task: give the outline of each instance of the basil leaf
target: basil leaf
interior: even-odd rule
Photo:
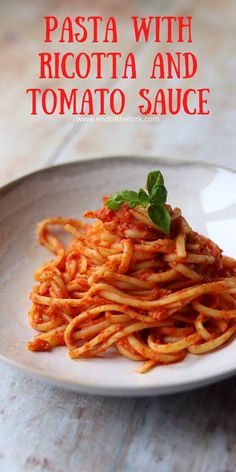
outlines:
[[[122,194],[123,202],[127,203],[131,208],[136,206],[139,205],[139,200],[138,193],[134,191],[126,190],[125,190],[121,192]]]
[[[111,210],[118,211],[123,202],[132,208],[138,206],[145,208],[147,208],[148,216],[160,230],[167,234],[169,233],[171,218],[168,211],[163,205],[165,204],[167,197],[167,191],[164,185],[164,180],[160,171],[152,171],[148,174],[147,181],[147,187],[148,193],[142,188],[137,192],[125,189],[120,191],[111,193],[111,194],[107,202],[107,207]]]
[[[164,179],[161,172],[159,171],[151,171],[148,175],[147,180],[147,184],[146,184],[149,195],[151,195],[152,188],[155,186],[161,185],[164,186]]]
[[[167,196],[167,192],[166,188],[162,185],[158,185],[153,187],[150,193],[150,202],[154,204],[164,205],[165,201],[166,203]]]
[[[138,205],[139,204],[139,200],[137,192],[128,190],[123,190],[121,191],[115,192],[111,193],[111,194],[107,202],[107,206],[110,210],[114,210],[115,211],[119,209],[122,203],[127,203],[130,207],[134,207]]]
[[[151,220],[158,226],[160,230],[167,234],[169,233],[171,218],[169,213],[168,210],[160,205],[156,204],[157,205],[150,205],[148,208],[148,215]]]
[[[107,202],[107,207],[111,210],[117,211],[120,207],[122,203],[121,192],[112,192]]]
[[[145,208],[149,205],[150,201],[150,199],[148,195],[145,191],[145,190],[141,188],[138,193],[139,203],[143,208]]]

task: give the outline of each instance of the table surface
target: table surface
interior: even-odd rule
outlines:
[[[10,0],[1,4],[0,27],[1,55],[0,59],[1,71],[0,85],[1,89],[0,152],[0,185],[4,184],[15,178],[45,166],[92,157],[122,155],[141,155],[203,160],[235,169],[236,82],[235,35],[236,1],[232,0],[214,0],[157,2],[136,0],[123,3],[117,0],[69,2],[48,0],[37,1],[23,0]],[[141,399],[107,398],[83,395],[50,386],[27,377],[4,365],[0,365],[1,382],[0,395],[0,468],[1,472],[36,471],[64,472],[77,471],[111,472],[116,471],[234,472],[236,468],[236,399],[235,378],[192,392],[168,396]],[[26,88],[39,86],[37,75],[37,52],[43,49],[43,16],[52,13],[58,17],[99,14],[106,16],[115,15],[119,25],[120,49],[124,55],[135,48],[138,64],[145,70],[157,48],[156,44],[132,45],[128,25],[128,18],[133,15],[193,15],[193,50],[199,59],[199,70],[196,78],[191,79],[191,87],[211,87],[210,116],[180,117],[162,117],[158,123],[80,123],[72,116],[30,116],[29,101],[24,92]],[[133,81],[129,80],[122,86],[129,98],[127,114],[133,116],[138,106]],[[104,77],[99,86],[121,87],[120,80],[112,81]],[[48,82],[43,86],[66,87],[65,80]],[[86,87],[96,87],[93,78],[86,80]],[[144,86],[154,86],[144,78],[138,84]],[[157,50],[165,52],[166,44],[160,43]],[[70,51],[76,51],[76,45],[70,45]],[[168,84],[163,80],[161,85],[164,89]],[[98,49],[103,50],[104,44],[99,44]]]

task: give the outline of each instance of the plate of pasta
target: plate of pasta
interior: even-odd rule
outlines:
[[[235,173],[228,169],[198,162],[185,162],[154,158],[117,157],[105,158],[66,164],[42,170],[22,178],[2,188],[0,192],[1,255],[1,279],[0,298],[2,310],[0,321],[0,359],[42,380],[81,392],[110,395],[154,395],[172,393],[202,386],[234,374],[236,370],[236,252],[233,234],[236,229]]]

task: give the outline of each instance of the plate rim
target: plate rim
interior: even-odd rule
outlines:
[[[84,158],[80,160],[74,161],[70,161],[58,164],[46,166],[31,172],[25,174],[1,186],[0,187],[0,198],[15,188],[22,183],[40,174],[50,174],[54,169],[59,170],[65,167],[69,168],[76,167],[81,165],[86,167],[90,164],[94,164],[98,162],[102,163],[110,161],[129,161],[136,160],[148,162],[151,164],[158,163],[165,165],[169,167],[178,167],[182,165],[186,165],[187,167],[196,166],[200,166],[211,169],[220,169],[228,171],[236,175],[236,169],[230,168],[229,167],[212,163],[202,160],[187,160],[179,158],[173,158],[160,156],[128,155],[115,155],[113,156],[105,156],[89,158]]]
[[[64,381],[59,377],[54,375],[54,376],[42,372],[38,369],[29,367],[5,357],[0,353],[0,361],[5,365],[9,366],[23,375],[24,374],[33,379],[43,381],[52,386],[55,386],[79,393],[93,395],[100,395],[112,397],[135,397],[156,396],[176,394],[193,390],[209,385],[213,384],[227,378],[233,377],[236,373],[236,367],[231,370],[205,377],[199,380],[187,381],[179,384],[160,386],[156,385],[156,386],[116,387],[99,386],[96,384],[86,384],[70,381]]]
[[[223,372],[216,374],[208,375],[199,379],[187,381],[178,384],[159,386],[161,385],[151,386],[117,387],[105,386],[62,380],[60,376],[48,374],[36,368],[27,366],[0,354],[0,361],[4,364],[9,366],[29,376],[56,386],[82,393],[110,396],[132,396],[137,397],[179,393],[179,392],[191,390],[205,386],[232,376],[236,373],[236,368],[231,367]],[[236,170],[228,167],[200,160],[188,160],[157,156],[131,155],[116,155],[112,156],[107,156],[77,160],[44,167],[35,171],[30,172],[11,181],[0,187],[0,204],[3,197],[20,185],[38,175],[49,175],[63,168],[84,167],[88,167],[92,165],[116,162],[132,162],[134,160],[152,165],[157,164],[164,165],[168,167],[178,167],[184,165],[188,167],[203,167],[209,169],[219,169],[228,171],[236,176]]]

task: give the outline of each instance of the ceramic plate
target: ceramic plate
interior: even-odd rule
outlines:
[[[0,321],[0,359],[40,379],[81,392],[95,393],[111,395],[148,395],[170,393],[197,387],[234,374],[236,370],[236,339],[223,348],[203,356],[188,355],[184,361],[167,366],[158,367],[144,375],[135,373],[138,364],[118,356],[110,359],[100,358],[81,361],[71,361],[67,355],[67,349],[63,347],[48,353],[36,353],[28,351],[25,346],[35,333],[28,323],[27,314],[30,303],[28,298],[33,282],[32,271],[51,256],[47,250],[39,246],[36,239],[36,225],[39,220],[57,215],[81,218],[85,209],[96,209],[100,207],[103,194],[125,187],[135,189],[143,186],[148,172],[154,169],[160,169],[164,175],[170,203],[182,208],[184,214],[194,229],[214,240],[228,255],[236,257],[235,235],[236,231],[236,204],[235,199],[236,177],[235,173],[226,169],[199,163],[188,163],[146,158],[114,158],[110,159],[99,159],[63,165],[43,170],[20,179],[2,188],[0,195],[0,229],[1,233],[0,256],[0,276],[1,283],[0,292],[1,314]]]

